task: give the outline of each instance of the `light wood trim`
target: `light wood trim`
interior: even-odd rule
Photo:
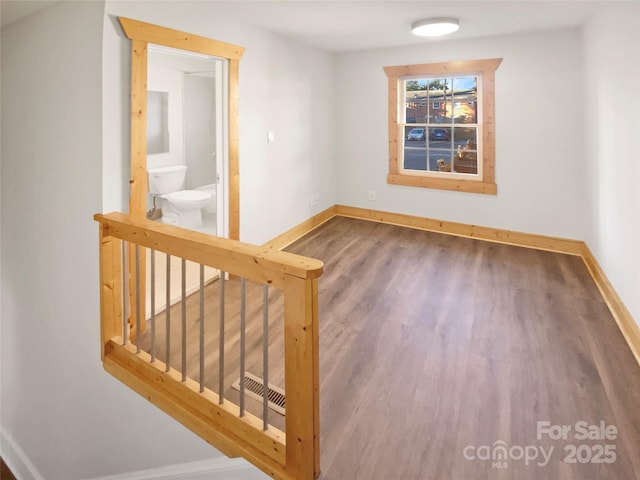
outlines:
[[[137,244],[229,272],[261,283],[283,288],[285,274],[304,279],[317,278],[323,273],[323,262],[289,253],[256,246],[233,240],[216,237],[144,219],[137,219],[122,213],[96,214],[93,219],[108,226],[110,235]]]
[[[398,94],[399,76],[389,76],[388,81],[388,136],[389,176],[394,175],[399,175],[399,162],[398,158],[399,146],[398,137],[399,133],[398,126],[398,118],[400,114],[400,106],[398,100]]]
[[[147,116],[147,43],[139,40],[132,40],[131,47],[131,130],[131,159],[129,211],[132,216],[142,218],[146,216],[146,196],[148,189],[146,132]],[[139,280],[140,284],[140,318],[146,318],[145,312],[146,306],[145,299],[146,277],[142,276]],[[135,279],[134,246],[130,245],[128,250],[129,260],[129,279]],[[134,282],[129,281],[129,305],[136,305],[137,299]],[[137,321],[135,308],[131,308],[129,318],[129,323],[132,327]],[[143,254],[139,261],[139,268],[141,272],[146,271],[146,258]],[[142,333],[145,329],[146,325],[143,321],[140,326]],[[135,335],[135,329],[131,329],[132,334]]]
[[[152,43],[178,49],[211,55],[229,59],[238,60],[241,58],[244,52],[244,48],[239,46],[184,32],[123,17],[119,17],[120,24],[128,38],[132,40],[139,40],[148,43]]]
[[[439,189],[493,195],[497,195],[497,185],[495,181],[495,71],[503,59],[492,59],[480,60],[383,67],[388,77],[388,126],[389,148],[389,172],[387,179],[388,184]],[[400,114],[399,95],[399,83],[403,78],[419,75],[449,75],[457,73],[478,73],[482,75],[482,154],[482,178],[475,180],[460,178],[462,179],[433,175],[411,175],[402,173],[399,163],[399,139],[398,118]]]
[[[229,77],[228,84],[228,126],[229,130],[228,135],[228,217],[229,227],[228,238],[236,240],[240,240],[240,183],[239,160],[239,126],[238,122],[239,114],[239,61],[236,59],[229,59],[228,70]]]
[[[580,241],[493,228],[446,221],[395,213],[338,205],[337,210],[338,215],[425,230],[448,234],[513,245],[569,254],[578,256],[582,254],[584,242]]]
[[[293,477],[302,480],[310,480],[319,476],[319,374],[318,370],[319,362],[318,326],[317,289],[317,282],[286,276],[285,281],[285,389],[287,397],[286,435],[287,439],[286,467]]]
[[[147,122],[147,43],[134,39],[131,44],[132,66],[131,77],[131,172],[130,186],[131,192],[129,203],[129,213],[134,216],[142,218],[146,212],[146,196],[148,189],[146,132]]]
[[[100,324],[101,340],[101,359],[105,359],[105,344],[113,337],[122,333],[122,241],[109,235],[107,226],[101,224],[99,229],[100,241],[100,281],[101,293],[100,298],[101,320]]]
[[[590,250],[586,244],[583,247],[582,257],[585,264],[595,282],[610,310],[619,328],[637,361],[640,366],[640,328],[611,283]]]
[[[482,72],[482,97],[483,95],[482,114],[483,118],[482,123],[483,155],[483,183],[488,184],[492,184],[494,187],[492,194],[497,194],[497,187],[495,184],[495,83],[495,71],[501,62],[501,59],[486,60],[487,66]]]
[[[105,368],[111,373],[119,367],[128,373],[125,383],[170,415],[183,423],[190,428],[197,427],[197,433],[214,446],[220,446],[228,456],[237,456],[241,455],[261,467],[265,467],[269,470],[284,470],[286,445],[284,433],[271,425],[267,431],[262,431],[262,420],[245,411],[245,417],[239,417],[239,407],[228,401],[220,405],[218,394],[207,389],[203,393],[199,393],[199,384],[191,379],[181,382],[181,373],[171,368],[169,372],[164,371],[164,364],[158,359],[151,365],[149,355],[145,352],[135,353],[136,349],[133,345],[122,346],[120,337],[114,337],[107,345]],[[199,419],[202,424],[198,429]]]
[[[319,301],[318,297],[319,285],[319,279],[311,279],[311,296],[312,302],[310,311],[313,317],[312,339],[311,340],[313,347],[313,387],[314,395],[313,402],[314,406],[313,410],[314,420],[314,450],[313,454],[314,458],[314,478],[318,477],[321,471],[320,462],[320,400],[319,387],[320,383],[319,368]]]
[[[387,177],[387,183],[395,185],[399,185],[439,189],[465,192],[472,193],[489,194],[493,195],[497,194],[497,185],[494,183],[487,183],[479,181],[467,180],[461,180],[450,178],[443,178],[413,175],[399,174],[393,174],[389,173]]]
[[[329,208],[299,224],[274,238],[262,246],[279,250],[283,249],[311,231],[329,220],[336,215],[336,205]]]
[[[383,67],[388,76],[403,77],[418,75],[434,75],[438,74],[447,75],[458,73],[480,72],[487,70],[496,70],[502,61],[500,58],[490,59],[447,62],[424,64],[393,66]]]

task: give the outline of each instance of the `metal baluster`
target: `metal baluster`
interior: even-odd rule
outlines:
[[[150,254],[150,298],[150,303],[151,315],[150,319],[151,325],[151,348],[150,346],[151,364],[155,361],[155,296],[155,250],[151,249]]]
[[[245,344],[246,316],[246,279],[241,277],[240,284],[240,296],[241,294],[240,303],[240,382],[239,389],[240,395],[239,399],[240,417],[244,417],[245,401],[245,388],[244,384],[245,370]]]
[[[204,392],[204,385],[205,387],[204,378],[204,336],[205,332],[204,325],[204,293],[205,295],[204,287],[205,269],[204,265],[200,264],[200,303],[199,307],[200,321],[199,355],[200,363],[200,393]]]
[[[182,382],[186,381],[186,260],[182,257],[181,266],[182,277],[181,280],[181,292],[182,296],[181,307],[181,345],[182,367],[181,369],[182,373]]]
[[[140,293],[140,265],[139,250],[139,246],[137,243],[135,246],[135,281],[136,303],[136,353],[140,353],[141,316]]]
[[[166,284],[165,307],[166,324],[165,333],[166,341],[165,348],[165,363],[166,367],[164,371],[169,372],[170,368],[170,318],[171,296],[170,292],[171,280],[171,256],[167,252],[166,257]]]
[[[122,282],[123,288],[122,295],[123,299],[122,322],[123,322],[122,329],[122,346],[126,345],[128,340],[128,325],[129,293],[128,278],[129,280],[128,255],[128,242],[122,240],[122,253],[123,261]]]
[[[263,430],[268,430],[268,294],[269,296],[268,289],[269,288],[266,284],[263,288]]]
[[[219,272],[220,290],[220,303],[219,324],[220,324],[219,337],[219,404],[223,404],[224,400],[224,320],[225,314],[224,310],[225,304],[225,272],[221,271]]]

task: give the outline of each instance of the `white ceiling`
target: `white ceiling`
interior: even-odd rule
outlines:
[[[225,14],[312,46],[332,52],[342,52],[399,46],[442,41],[412,37],[410,30],[410,24],[425,17],[452,16],[460,19],[460,30],[444,38],[448,40],[575,27],[582,24],[593,12],[597,3],[605,3],[614,9],[616,2],[604,0],[599,1],[587,0],[497,0],[492,1],[476,0],[421,1],[385,0],[317,0],[313,1],[295,0],[235,0],[231,1],[201,0],[209,3],[216,14]],[[56,0],[36,1],[0,0],[0,15],[3,26],[50,4]]]

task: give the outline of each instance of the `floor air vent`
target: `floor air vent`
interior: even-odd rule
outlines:
[[[246,372],[244,376],[244,380],[245,394],[250,397],[260,402],[263,402],[263,379],[250,373]],[[267,394],[268,398],[268,407],[280,414],[285,415],[286,400],[284,391],[281,389],[270,384],[268,384],[268,390]],[[240,391],[240,379],[237,379],[231,386],[236,390]]]

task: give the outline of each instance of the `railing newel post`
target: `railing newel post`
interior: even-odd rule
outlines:
[[[286,439],[291,439],[287,442],[286,459],[286,468],[294,478],[309,480],[316,478],[320,474],[319,439],[319,359],[318,314],[318,282],[315,278],[305,279],[286,275],[284,292],[285,300],[285,388],[287,399]]]

